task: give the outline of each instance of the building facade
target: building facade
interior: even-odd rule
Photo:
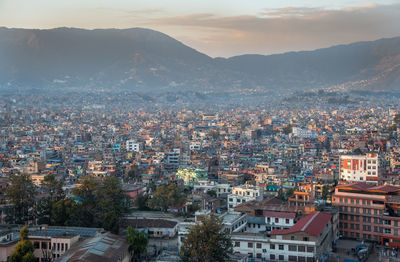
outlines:
[[[340,156],[340,179],[346,181],[358,182],[362,182],[377,183],[378,181],[378,170],[379,166],[378,155],[370,153],[365,155],[344,155]]]

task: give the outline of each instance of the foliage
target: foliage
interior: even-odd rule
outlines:
[[[363,154],[361,149],[359,148],[355,148],[357,149],[353,150],[353,154],[356,155],[362,155]]]
[[[288,135],[289,134],[292,132],[292,127],[293,126],[289,125],[283,128],[283,130],[284,134]]]
[[[180,251],[180,259],[185,262],[194,261],[198,262],[215,261],[225,261],[232,252],[232,243],[228,234],[223,231],[223,226],[220,219],[214,215],[209,216],[204,216],[200,218],[200,223],[197,224],[190,229],[189,233],[183,241],[183,244]]]
[[[62,187],[63,186],[63,182],[56,179],[54,175],[47,175],[44,179],[41,186],[42,188],[44,197],[37,201],[35,209],[36,215],[38,219],[38,224],[51,224],[52,218],[51,219],[52,213],[52,208],[55,203],[59,201],[65,197]]]
[[[290,198],[292,195],[293,197],[293,195],[295,191],[295,189],[291,188],[292,189],[287,189],[285,195],[286,193],[286,198]]]
[[[27,222],[31,218],[32,212],[32,208],[34,207],[35,201],[36,190],[35,186],[32,182],[29,175],[23,174],[21,175],[15,175],[11,176],[10,181],[10,185],[7,189],[6,196],[10,201],[13,207],[7,218],[8,222],[16,224],[23,224]]]
[[[126,239],[129,245],[129,250],[133,253],[135,261],[140,261],[140,258],[143,253],[146,252],[148,243],[148,237],[147,233],[143,231],[139,231],[134,228],[130,226],[127,229],[127,234]]]
[[[81,186],[73,190],[73,194],[77,198],[78,202],[73,209],[73,220],[75,226],[94,227],[101,227],[114,233],[118,233],[119,230],[120,218],[127,213],[129,204],[129,202],[122,188],[120,181],[114,177],[107,177],[101,182],[90,176],[86,176],[81,181]]]
[[[140,210],[149,210],[147,203],[149,199],[148,195],[146,194],[140,193],[142,194],[137,195],[135,202],[136,207]]]
[[[97,191],[98,206],[100,210],[103,215],[102,224],[103,228],[110,231],[114,233],[118,233],[119,229],[119,221],[122,216],[127,212],[129,207],[127,197],[124,192],[120,181],[115,177],[106,177],[102,182],[100,186],[100,190]]]
[[[329,193],[329,187],[328,185],[324,185],[322,191],[322,198],[323,200],[327,200]]]
[[[216,197],[217,195],[215,190],[209,190],[208,189],[207,194],[212,197]]]
[[[177,206],[181,205],[185,202],[185,198],[184,197],[178,188],[175,184],[171,184],[167,185],[160,185],[153,194],[153,197],[148,201],[150,209],[151,208],[156,209],[160,209],[164,211],[167,211],[168,207],[173,206]]]
[[[56,202],[52,205],[51,215],[51,219],[50,224],[53,225],[64,226],[68,226],[73,224],[72,220],[71,220],[76,207],[75,203],[73,200],[69,199],[63,199]]]
[[[398,125],[395,124],[387,126],[387,131],[392,132],[393,132],[397,130],[397,126]]]
[[[21,239],[17,244],[14,251],[11,253],[7,261],[8,262],[32,262],[36,261],[36,259],[34,255],[33,256],[34,248],[32,242],[28,240],[28,234],[29,234],[27,226],[24,226],[20,231],[20,237]]]
[[[128,178],[134,181],[139,181],[140,179],[139,173],[137,169],[138,168],[133,167],[135,168],[132,168],[132,169],[128,171]]]
[[[396,114],[394,118],[394,123],[396,124],[400,124],[400,114]]]

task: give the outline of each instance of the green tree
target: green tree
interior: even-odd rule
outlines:
[[[102,182],[100,188],[97,192],[98,206],[103,217],[102,222],[103,228],[117,234],[119,230],[120,218],[128,212],[129,202],[127,196],[123,190],[120,180],[115,177],[106,177]]]
[[[46,175],[43,181],[41,186],[43,193],[43,197],[37,201],[35,208],[35,212],[38,219],[38,224],[50,224],[52,220],[51,215],[52,217],[52,208],[55,203],[65,197],[65,194],[62,188],[63,184],[62,182],[57,180],[54,175]]]
[[[72,191],[77,201],[77,205],[73,205],[72,217],[67,221],[73,221],[73,226],[96,227],[101,227],[114,233],[118,233],[121,217],[127,213],[129,206],[129,202],[127,197],[123,190],[121,183],[116,177],[107,177],[100,181],[90,176],[86,176],[80,180],[81,185]],[[64,209],[62,205],[59,211],[62,213]]]
[[[396,123],[397,125],[400,124],[400,114],[396,114],[394,118],[395,125]]]
[[[140,179],[139,173],[137,169],[137,167],[134,167],[128,171],[128,179],[135,181],[139,181]]]
[[[140,210],[149,210],[148,203],[149,198],[147,194],[140,193],[136,198],[135,203],[136,207]]]
[[[183,244],[180,251],[180,257],[183,262],[196,262],[225,261],[232,252],[232,243],[228,234],[225,233],[223,229],[223,225],[220,219],[214,215],[209,216],[204,216],[200,218],[200,222],[191,228],[188,234],[183,241]]]
[[[170,183],[172,184],[166,185],[160,185],[153,194],[153,196],[148,202],[150,207],[154,209],[160,209],[164,211],[167,211],[168,207],[173,206],[177,206],[182,205],[185,201],[185,199],[178,187],[174,184]]]
[[[293,126],[289,125],[283,128],[283,130],[284,134],[288,135],[289,134],[292,132],[292,127]]]
[[[80,186],[72,190],[73,195],[74,195],[78,202],[78,203],[74,209],[73,216],[74,216],[75,226],[92,227],[101,227],[101,220],[102,216],[98,212],[98,200],[97,198],[100,187],[100,182],[91,176],[84,176],[80,181]]]
[[[147,233],[143,231],[139,231],[134,228],[130,226],[128,226],[126,239],[129,245],[129,250],[132,254],[133,251],[133,255],[134,261],[140,261],[142,254],[146,252],[148,243],[148,237]]]
[[[73,200],[69,199],[63,199],[56,202],[52,205],[51,214],[51,219],[50,223],[51,225],[60,226],[66,226],[73,225],[72,218],[75,212],[76,208],[75,202]]]
[[[293,197],[293,195],[295,191],[295,189],[291,188],[292,189],[287,189],[285,194],[286,196],[286,198],[290,198],[292,195]]]
[[[322,191],[322,198],[323,200],[327,200],[329,193],[329,187],[328,185],[324,185]]]
[[[20,237],[21,239],[17,244],[14,251],[12,252],[7,260],[7,262],[32,262],[36,261],[36,259],[33,253],[34,251],[34,247],[31,241],[28,240],[28,236],[29,232],[27,226],[24,226],[20,231]]]
[[[10,201],[12,205],[12,209],[9,213],[7,217],[8,222],[15,224],[23,224],[28,222],[32,217],[32,213],[35,202],[36,189],[30,178],[30,176],[26,174],[16,175],[11,176],[10,180],[10,184],[6,192],[6,196]]]

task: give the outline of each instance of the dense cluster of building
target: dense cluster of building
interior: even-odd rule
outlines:
[[[10,100],[0,110],[0,188],[5,191],[12,175],[27,174],[39,189],[46,174],[53,176],[64,183],[63,189],[68,194],[79,185],[79,178],[88,175],[101,179],[109,175],[121,178],[124,190],[134,204],[140,194],[151,198],[155,188],[160,185],[173,183],[181,189],[186,199],[181,206],[172,206],[167,210],[183,217],[193,215],[192,219],[170,219],[133,213],[124,220],[125,224],[147,231],[151,238],[177,238],[177,249],[188,231],[197,221],[197,217],[214,213],[221,217],[226,233],[231,236],[234,251],[232,261],[324,261],[333,254],[338,240],[342,238],[370,241],[387,248],[400,247],[398,224],[400,220],[400,159],[398,135],[400,131],[395,120],[396,110],[380,107],[348,107],[299,110],[243,110],[195,111],[190,109],[150,111],[140,110],[108,110],[94,106],[79,108],[53,108],[26,106]],[[122,237],[96,229],[67,227],[59,228],[32,225],[30,238],[34,244],[39,262],[46,253],[42,250],[51,250],[51,256],[61,261],[87,256],[86,261],[97,261],[95,256],[105,256],[109,247],[119,260],[106,261],[127,261],[127,243]],[[3,194],[0,203],[0,261],[5,261],[18,239],[16,225],[4,225],[9,203]],[[97,243],[105,248],[97,251]]]

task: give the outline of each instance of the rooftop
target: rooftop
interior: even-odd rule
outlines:
[[[273,235],[289,234],[299,232],[305,232],[311,235],[315,236],[319,236],[332,217],[332,215],[322,212],[318,211],[304,217],[298,221],[295,225],[288,229],[273,230],[270,234]]]

